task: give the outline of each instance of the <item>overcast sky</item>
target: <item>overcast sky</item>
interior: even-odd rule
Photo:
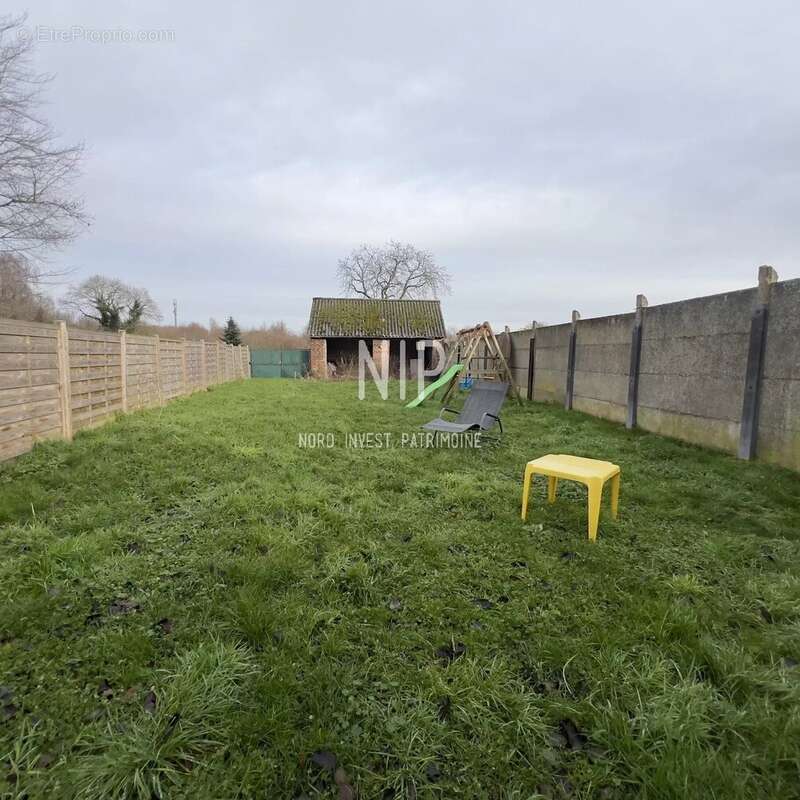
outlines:
[[[97,272],[147,287],[169,318],[172,298],[178,298],[180,322],[233,316],[246,325],[282,319],[297,329],[306,323],[312,295],[337,295],[336,261],[362,242],[381,243],[392,237],[430,250],[453,275],[453,290],[443,303],[448,326],[490,320],[496,325],[565,321],[574,307],[585,317],[630,310],[639,291],[655,303],[754,285],[757,265],[771,263],[782,278],[800,277],[800,6],[797,1],[615,2],[281,2],[58,2],[30,3],[28,23],[38,37],[36,66],[57,76],[49,91],[49,115],[66,140],[86,142],[81,190],[94,221],[90,230],[55,260],[84,276]],[[173,32],[161,42],[49,41],[45,28]]]

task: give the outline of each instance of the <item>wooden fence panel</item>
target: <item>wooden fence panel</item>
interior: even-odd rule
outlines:
[[[234,369],[233,349],[233,345],[226,344],[224,347],[224,362],[225,366],[224,377],[224,381],[234,380],[237,376]]]
[[[186,368],[187,392],[193,392],[203,388],[203,381],[202,366],[204,347],[204,343],[196,341],[184,341],[184,349]]]
[[[36,441],[62,435],[62,424],[58,362],[58,329],[52,325],[0,321],[0,460],[12,457],[31,449]]]
[[[73,431],[100,424],[122,410],[122,380],[120,340],[119,334],[73,329],[68,331],[68,351],[70,406]]]
[[[132,411],[156,406],[160,404],[159,382],[157,370],[156,347],[156,339],[152,337],[133,335],[128,334],[126,338],[126,352],[127,402],[128,410]]]
[[[217,376],[217,383],[221,383],[227,380],[225,368],[224,351],[224,346],[219,340],[216,344]]]
[[[30,450],[37,441],[49,438],[72,438],[73,431],[100,425],[117,414],[162,405],[170,399],[219,383],[249,376],[249,353],[244,346],[235,347],[216,342],[161,339],[157,336],[143,336],[70,328],[61,323],[34,323],[12,320],[0,320],[0,462]]]
[[[161,392],[164,402],[184,394],[183,375],[183,343],[179,340],[160,339],[159,343]]]
[[[206,386],[210,386],[219,382],[219,374],[217,354],[217,343],[205,342],[206,356]]]

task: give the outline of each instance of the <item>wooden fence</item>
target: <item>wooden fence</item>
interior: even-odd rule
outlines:
[[[189,394],[212,385],[250,377],[249,348],[216,342],[165,339],[158,337],[68,328],[64,323],[44,324],[0,319],[0,460],[8,459],[30,450],[37,441],[50,438],[71,439],[76,431],[101,424],[117,414],[163,405],[173,398]]]

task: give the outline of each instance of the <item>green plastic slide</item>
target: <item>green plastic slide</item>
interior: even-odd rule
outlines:
[[[436,380],[430,384],[414,399],[404,406],[407,408],[412,408],[421,404],[424,400],[438,389],[448,383],[462,369],[464,365],[460,364],[454,364],[450,369]]]

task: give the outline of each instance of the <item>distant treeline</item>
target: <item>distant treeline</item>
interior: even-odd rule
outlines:
[[[306,348],[310,347],[309,338],[303,333],[298,333],[290,330],[282,320],[269,325],[265,323],[255,328],[241,328],[242,342],[252,348],[277,349],[285,349]],[[193,323],[178,326],[168,325],[143,325],[136,331],[146,335],[158,335],[167,338],[184,338],[194,340],[203,339],[210,340],[222,337],[223,326],[212,319],[208,325]]]

